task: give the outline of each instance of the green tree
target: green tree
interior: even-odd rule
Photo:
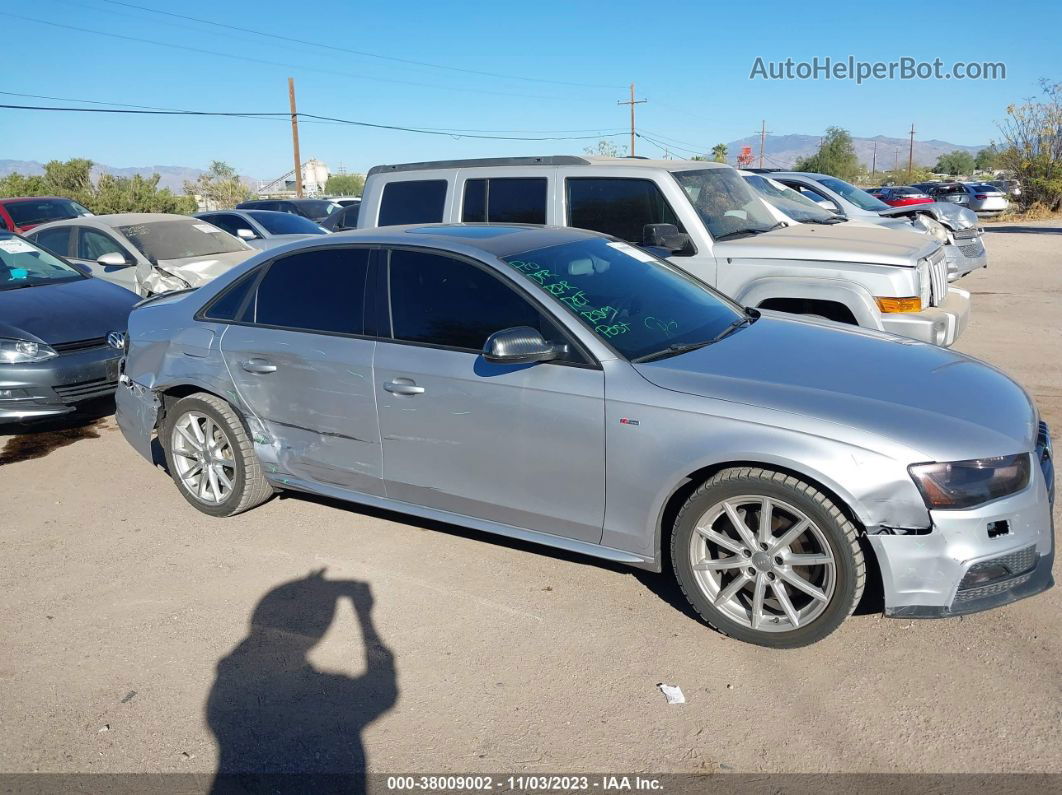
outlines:
[[[989,146],[978,151],[975,157],[975,169],[979,171],[989,171],[996,168],[999,157],[999,153],[995,146]]]
[[[711,151],[712,159],[715,162],[722,163],[726,163],[728,151],[727,145],[723,143],[719,143],[714,146]]]
[[[325,185],[325,191],[328,195],[335,196],[360,196],[364,187],[365,179],[364,175],[339,173],[337,174],[331,174],[328,178]]]
[[[831,175],[849,181],[857,180],[862,170],[855,152],[851,135],[842,128],[832,126],[827,128],[816,154],[797,160],[793,170],[816,172]]]
[[[1007,116],[998,126],[1003,136],[1003,146],[1000,151],[998,166],[1013,173],[1022,185],[1021,202],[1026,208],[1039,203],[1054,213],[1062,209],[1062,82],[1054,83],[1042,79],[1042,96],[1007,106]]]
[[[966,175],[970,175],[975,167],[975,157],[968,152],[961,150],[953,150],[952,152],[941,155],[933,169],[935,172],[953,176]]]
[[[132,212],[148,212],[190,214],[197,209],[194,197],[174,194],[168,188],[158,189],[160,176],[154,173],[149,179],[137,174],[130,177],[119,177],[108,174],[102,174],[97,182],[94,195],[88,207],[97,214]]]
[[[236,170],[223,161],[212,161],[208,170],[202,174],[194,181],[185,181],[184,190],[186,194],[195,194],[203,197],[207,204],[217,209],[230,208],[251,197],[252,191],[242,180]]]
[[[594,146],[584,148],[584,154],[595,156],[610,157],[624,157],[627,153],[627,147],[616,144],[613,140],[607,139],[602,139]]]

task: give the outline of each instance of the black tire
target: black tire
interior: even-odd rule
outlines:
[[[762,468],[740,467],[720,471],[691,494],[677,514],[671,538],[671,559],[675,577],[686,598],[707,624],[721,633],[749,643],[774,648],[796,648],[814,643],[830,634],[856,609],[866,582],[866,566],[858,538],[858,529],[829,497],[814,487],[791,475]],[[706,577],[718,577],[716,597],[723,596],[723,573],[699,575],[694,572],[693,550],[704,533],[697,529],[698,520],[723,501],[749,496],[766,498],[785,504],[804,514],[821,532],[811,537],[812,543],[825,541],[833,558],[829,572],[830,592],[824,608],[816,604],[813,609],[822,611],[806,623],[787,630],[789,623],[773,588],[773,582],[785,567],[760,556],[756,567],[742,563],[726,582],[731,583],[746,571],[753,578],[726,602],[733,612],[735,603],[748,602],[748,623],[742,623],[714,604],[703,584]],[[761,604],[759,624],[781,626],[783,631],[771,631],[752,627],[751,591],[761,574],[772,581],[764,586],[777,608],[772,612]],[[780,522],[784,521],[785,507],[776,507]],[[746,549],[734,549],[732,555],[743,556]],[[732,526],[732,520],[726,519],[721,529]],[[721,555],[711,562],[731,560]],[[808,598],[799,591],[791,590],[799,598]],[[800,569],[796,572],[808,572],[812,569]]]
[[[209,393],[197,393],[179,400],[167,411],[160,440],[165,451],[167,467],[179,491],[189,503],[202,512],[217,517],[233,516],[263,503],[273,495],[273,489],[265,477],[261,464],[254,451],[252,442],[239,416],[227,402]],[[219,431],[226,437],[232,452],[231,488],[220,502],[212,503],[205,502],[193,493],[181,478],[178,466],[175,462],[174,441],[175,426],[190,412],[195,412],[211,419]]]

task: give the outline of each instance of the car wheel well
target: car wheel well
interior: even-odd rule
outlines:
[[[800,479],[823,493],[835,504],[845,517],[858,528],[860,537],[865,536],[865,528],[845,500],[823,483],[797,470],[774,464],[757,461],[744,460],[719,463],[704,467],[689,474],[667,499],[661,512],[658,530],[658,540],[659,562],[663,571],[668,571],[671,539],[676,517],[690,495],[706,481],[724,469],[750,467],[772,470]]]
[[[858,325],[856,318],[848,306],[840,302],[818,299],[796,298],[785,298],[779,297],[764,300],[758,306],[759,308],[780,311],[794,314],[817,315],[833,321],[854,325]]]
[[[160,390],[158,394],[161,399],[160,409],[156,422],[156,428],[161,430],[166,414],[179,400],[194,394],[201,393],[209,394],[227,402],[232,405],[234,412],[238,415],[246,428],[247,422],[240,407],[223,395],[197,385],[189,384],[179,384]]]

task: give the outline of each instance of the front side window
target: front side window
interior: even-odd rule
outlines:
[[[0,291],[85,278],[82,274],[43,249],[26,240],[0,233]]]
[[[214,214],[216,215],[205,216],[201,219],[222,229],[229,234],[236,236],[240,228],[245,228],[253,230],[250,225],[244,219],[239,216],[231,214]]]
[[[207,222],[194,219],[156,221],[118,227],[119,231],[150,260],[157,261],[207,256],[248,250],[245,244]]]
[[[465,182],[462,222],[478,222],[546,224],[547,188],[548,182],[547,178],[490,178],[486,179],[470,179]]]
[[[642,250],[624,243],[595,238],[525,252],[502,259],[535,289],[562,308],[628,359],[635,360],[688,344],[709,343],[743,316],[738,307],[680,270]]]
[[[823,177],[817,181],[827,188],[863,210],[878,212],[889,209],[888,205],[864,191],[844,181],[834,177]]]
[[[106,254],[113,253],[120,253],[124,258],[128,256],[126,251],[112,238],[106,234],[91,228],[80,228],[78,238],[77,258],[82,260],[93,261]]]
[[[753,235],[765,232],[779,225],[769,211],[755,195],[735,169],[727,168],[674,171],[675,178],[712,237],[717,241]]]
[[[369,249],[329,248],[286,256],[273,262],[259,284],[249,321],[259,324],[311,331],[344,334],[362,334],[364,330],[364,306],[369,257]]]
[[[685,231],[658,187],[652,180],[628,178],[580,178],[566,178],[568,225],[608,234],[633,243],[642,243],[644,239],[644,227],[649,224],[667,223],[677,226],[680,231]]]
[[[421,223],[438,223],[443,221],[447,184],[447,180],[414,180],[387,183],[384,188],[380,206],[378,224],[382,226]]]
[[[494,275],[469,263],[440,255],[404,250],[393,250],[390,255],[389,277],[393,335],[395,339],[481,352],[488,337],[497,331],[518,326],[529,326],[538,330],[548,342],[566,342],[557,328],[539,309]]]

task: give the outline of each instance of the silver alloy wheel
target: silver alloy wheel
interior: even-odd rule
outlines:
[[[824,532],[802,512],[786,502],[765,496],[746,495],[729,498],[716,504],[701,516],[690,539],[690,562],[698,585],[710,602],[730,619],[755,630],[767,632],[786,632],[805,626],[822,614],[831,602],[836,582],[836,563],[833,551]]]
[[[230,495],[234,485],[235,475],[235,462],[231,441],[221,426],[206,414],[195,411],[187,411],[174,422],[171,440],[172,459],[182,485],[193,497],[206,504],[217,505],[223,503]]]

